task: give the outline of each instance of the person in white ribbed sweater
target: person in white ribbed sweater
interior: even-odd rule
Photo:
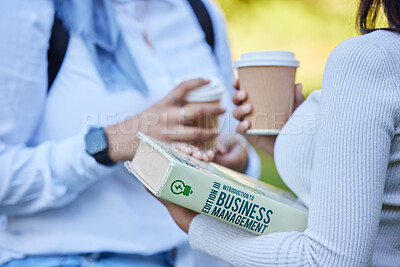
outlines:
[[[342,42],[331,54],[325,67],[322,90],[313,92],[295,111],[277,138],[269,137],[247,138],[274,156],[278,171],[285,182],[309,210],[308,228],[303,232],[286,232],[257,236],[204,215],[200,215],[170,203],[165,203],[175,221],[189,236],[192,247],[223,259],[237,266],[400,266],[400,5],[398,0],[361,0],[359,9],[358,22],[362,35]],[[237,91],[233,99],[237,107],[233,115],[241,121],[237,130],[242,134],[251,124],[242,117],[251,111],[251,106],[242,104],[248,94],[239,88],[236,80]],[[374,29],[382,7],[390,25],[385,29]],[[297,93],[297,101],[301,100],[301,94]]]

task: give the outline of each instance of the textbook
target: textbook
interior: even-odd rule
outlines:
[[[171,146],[139,132],[140,144],[132,161],[125,162],[125,167],[151,191],[156,196],[199,213],[204,214],[251,232],[257,235],[264,235],[276,232],[303,231],[307,228],[308,211],[297,203],[293,195],[277,188],[240,173],[211,162],[204,162],[183,153]]]

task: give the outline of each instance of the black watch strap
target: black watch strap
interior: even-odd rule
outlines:
[[[90,128],[85,138],[86,144],[86,149],[87,153],[93,157],[98,163],[108,166],[111,166],[115,164],[110,158],[108,153],[109,147],[106,134],[104,130],[104,128]]]

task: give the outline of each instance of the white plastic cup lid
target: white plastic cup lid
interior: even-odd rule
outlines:
[[[258,51],[256,52],[250,52],[242,54],[240,60],[236,61],[234,65],[235,68],[255,66],[280,66],[295,67],[299,67],[299,61],[294,58],[294,53],[287,51]]]
[[[200,76],[196,76],[186,77],[184,79],[180,79],[177,83],[178,84],[183,81],[198,78],[202,78],[208,80],[210,80],[210,83],[206,85],[199,87],[199,88],[189,92],[185,98],[186,103],[187,102],[210,102],[220,100],[225,90],[225,86],[224,86],[219,78],[212,76],[198,75]]]

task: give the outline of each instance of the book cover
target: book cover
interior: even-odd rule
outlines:
[[[203,162],[183,153],[164,143],[140,133],[138,135],[141,141],[133,160],[125,162],[125,167],[151,191],[156,196],[197,212],[210,216],[258,235],[263,235],[276,232],[304,231],[307,226],[308,212],[303,206],[299,205],[290,193],[214,163]]]

